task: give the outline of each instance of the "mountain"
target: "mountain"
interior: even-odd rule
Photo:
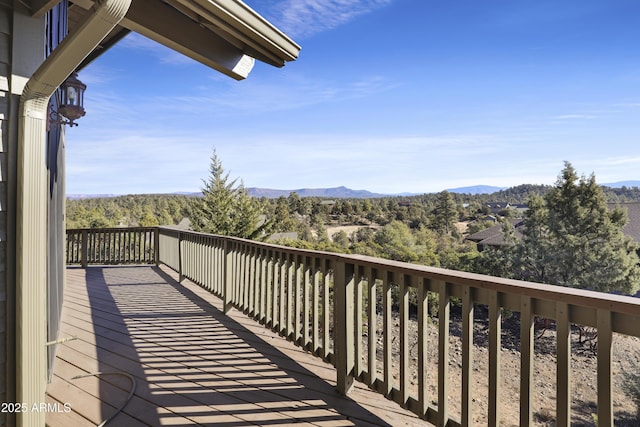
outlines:
[[[491,194],[499,191],[505,189],[505,187],[499,187],[484,185],[476,185],[474,186],[462,187],[450,189],[445,190],[451,193],[466,194],[472,194],[474,195],[479,194]]]
[[[301,197],[343,198],[370,198],[389,197],[389,195],[374,193],[364,190],[354,190],[341,186],[340,187],[330,188],[307,188],[291,190],[285,190],[269,189],[252,187],[247,189],[250,196],[256,197],[277,198],[281,196],[288,197],[290,193],[295,192]]]
[[[620,188],[624,186],[627,187],[640,187],[640,181],[636,180],[630,180],[628,181],[621,181],[613,183],[609,183],[601,184],[603,186],[614,188]]]
[[[387,194],[375,193],[365,190],[355,190],[342,186],[330,188],[306,188],[286,190],[252,187],[246,188],[250,196],[256,197],[277,198],[281,196],[288,197],[293,191],[301,197],[340,198],[374,198],[412,196],[416,196],[425,193],[411,193],[407,192],[394,194]],[[501,191],[507,191],[521,187],[530,187],[530,185],[524,185],[512,187],[501,187],[485,185],[476,185],[464,187],[452,188],[445,190],[451,193],[476,195],[481,194],[492,194]],[[636,180],[613,182],[600,185],[613,188],[630,187],[640,187],[640,181]],[[66,198],[73,199],[100,198],[119,197],[115,194],[68,194]],[[176,192],[170,194],[192,197],[202,197],[202,192]]]

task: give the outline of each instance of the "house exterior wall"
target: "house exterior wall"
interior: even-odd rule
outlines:
[[[7,254],[8,256],[7,245],[8,232],[7,225],[8,194],[9,138],[8,123],[11,93],[9,89],[12,36],[11,26],[12,16],[12,8],[1,2],[0,7],[0,402],[10,401],[13,394],[8,389],[8,359],[12,360],[12,356],[8,354],[10,346],[7,342],[11,335],[7,333],[11,323],[7,318],[13,310],[7,308],[8,282]],[[7,425],[7,414],[0,412],[0,426]]]
[[[44,22],[42,18],[32,18],[21,2],[1,2],[0,7],[0,402],[16,401],[16,373],[17,369],[16,356],[16,204],[17,180],[18,113],[20,98],[26,83],[33,73],[42,62],[44,55]],[[17,425],[15,414],[0,413],[0,426],[7,426]]]

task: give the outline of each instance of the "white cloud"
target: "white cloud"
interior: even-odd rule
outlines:
[[[335,28],[348,22],[359,16],[390,4],[393,0],[286,0],[279,3],[273,12],[273,21],[286,33],[294,37],[306,37],[317,33]]]
[[[180,114],[201,114],[204,110],[208,114],[215,114],[219,117],[233,115],[239,112],[246,113],[259,113],[279,111],[297,110],[305,107],[338,101],[343,102],[347,100],[360,99],[393,90],[399,86],[396,82],[380,76],[366,76],[356,81],[339,82],[320,80],[315,80],[297,76],[287,76],[285,85],[282,81],[270,82],[259,80],[244,82],[240,85],[230,85],[221,90],[219,86],[208,88],[201,86],[196,94],[165,99],[159,96],[155,97],[152,104],[144,108],[158,111],[169,109]]]
[[[566,114],[564,115],[560,115],[553,117],[553,119],[560,120],[581,120],[594,119],[598,117],[596,115],[584,114]]]

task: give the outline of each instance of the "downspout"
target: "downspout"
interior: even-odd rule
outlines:
[[[46,161],[46,128],[48,119],[47,108],[49,99],[60,85],[126,15],[132,0],[99,0],[94,5],[83,24],[75,31],[67,36],[33,74],[24,88],[19,104],[18,142],[16,243],[16,401],[26,404],[27,411],[18,414],[18,426],[45,426],[45,410],[39,408],[45,401],[47,375],[46,340],[47,328],[46,319],[47,269],[48,179]]]

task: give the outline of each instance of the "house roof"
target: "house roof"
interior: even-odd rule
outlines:
[[[640,244],[640,203],[624,203],[622,204],[617,204],[624,210],[626,210],[628,218],[627,224],[624,226],[622,230],[624,234],[632,238],[635,242]],[[612,208],[616,206],[615,204],[609,204],[609,207]]]
[[[640,244],[640,203],[631,203],[615,204],[611,203],[607,205],[611,209],[619,206],[627,212],[628,219],[627,223],[622,229],[623,233],[633,239],[635,242]],[[493,246],[500,246],[504,245],[504,240],[502,234],[502,227],[500,223],[496,225],[472,234],[466,237],[466,240],[475,241],[478,245]],[[517,228],[524,223],[522,219],[512,219],[511,221],[516,231],[516,236],[522,237]]]
[[[493,236],[497,234],[501,236],[501,230],[502,224],[498,224],[493,226],[472,234],[466,237],[466,240],[477,242],[481,242],[481,241]]]
[[[500,246],[504,245],[504,239],[502,233],[502,224],[498,222],[498,224],[467,236],[465,240],[475,241],[478,245],[493,246]],[[516,237],[521,238],[522,236],[518,228],[524,224],[522,219],[511,218],[510,221],[515,230]]]
[[[296,60],[301,47],[240,0],[132,0],[131,5],[125,17],[85,60],[78,69],[82,68],[92,61],[131,31],[139,33],[151,39],[188,56],[237,80],[246,78],[253,66],[254,58],[271,65],[281,68],[286,62]],[[68,10],[69,28],[70,32],[82,24],[86,15],[95,3],[91,0],[71,0]],[[26,0],[31,5],[32,16],[41,16],[60,0]]]

